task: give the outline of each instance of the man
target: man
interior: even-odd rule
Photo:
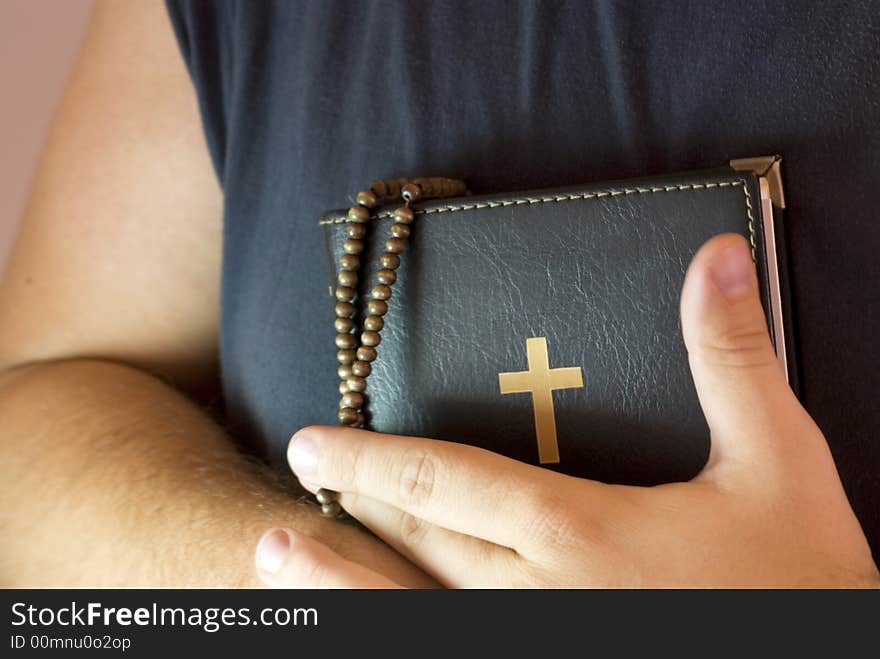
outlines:
[[[684,121],[661,121],[654,135],[674,133],[665,144],[649,144],[643,121],[663,114],[642,107],[632,88],[638,66],[616,51],[615,21],[639,19],[601,6],[592,17],[577,7],[549,13],[522,5],[522,16],[484,16],[478,5],[456,12],[432,6],[415,16],[379,5],[169,4],[177,35],[199,93],[199,107],[161,3],[101,3],[50,137],[23,228],[0,293],[0,437],[4,543],[0,573],[7,583],[38,585],[245,585],[259,583],[251,557],[260,533],[273,526],[298,529],[390,583],[418,587],[435,581],[370,535],[318,518],[239,454],[230,437],[261,445],[278,461],[293,430],[333,414],[332,353],[325,354],[327,315],[320,237],[306,232],[316,214],[371,178],[397,173],[460,170],[480,189],[531,187],[687,166],[693,156],[663,162],[657,155],[711,143],[703,157],[721,162],[717,121],[699,125],[700,100],[690,97]],[[596,31],[610,61],[563,65],[543,38],[555,34],[559,48],[582,49],[585,25]],[[844,555],[863,584],[874,578],[865,545],[838,493],[834,502],[850,541]],[[217,343],[222,321],[223,386],[229,433],[202,410],[217,392]],[[745,108],[773,99],[760,88],[733,103],[707,90],[714,107]],[[671,69],[651,98],[680,110],[666,95],[679,78]],[[772,139],[765,133],[741,131],[742,152]],[[706,31],[693,39],[731,28],[727,20],[706,15]],[[223,213],[223,306],[220,310],[221,208]],[[498,21],[529,27],[523,35],[494,25]],[[512,78],[481,74],[490,63]],[[730,76],[703,73],[703,80],[735,80]],[[602,116],[603,108],[616,107],[615,121]],[[754,71],[770,65],[756,55]],[[682,57],[673,47],[663,62]],[[657,19],[658,34],[673,27]],[[847,41],[863,55],[862,40]],[[206,158],[203,123],[212,160]]]

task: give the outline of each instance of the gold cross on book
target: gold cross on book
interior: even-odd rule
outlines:
[[[552,391],[558,389],[583,388],[582,368],[576,367],[550,369],[546,337],[528,338],[526,342],[529,371],[499,373],[500,394],[523,393],[532,393],[536,434],[539,452],[539,460],[541,464],[560,462]]]

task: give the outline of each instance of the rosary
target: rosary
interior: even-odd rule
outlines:
[[[348,211],[345,226],[345,235],[335,295],[335,324],[340,398],[338,419],[341,425],[356,428],[364,428],[365,390],[381,338],[384,321],[400,261],[415,215],[410,204],[424,199],[460,196],[467,193],[465,183],[459,180],[444,178],[399,178],[374,181],[369,188],[357,193],[355,203]],[[371,209],[401,199],[404,203],[393,211],[394,224],[390,228],[391,237],[384,243],[385,250],[380,259],[381,268],[376,275],[377,282],[370,291],[363,328],[359,333],[355,320],[356,308],[354,304],[359,278],[360,255],[363,251]],[[337,492],[322,487],[316,494],[323,516],[335,518],[342,513]]]

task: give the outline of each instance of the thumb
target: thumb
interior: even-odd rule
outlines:
[[[707,470],[725,461],[745,462],[750,468],[768,464],[767,455],[777,449],[791,423],[807,416],[791,391],[776,357],[759,297],[758,281],[749,245],[743,236],[724,234],[709,240],[695,255],[688,270],[681,296],[682,328],[693,378],[702,408],[711,431],[712,447]]]
[[[320,542],[299,531],[289,528],[276,528],[265,532],[258,544],[255,556],[257,575],[266,586],[273,588],[331,588],[335,589],[350,588],[401,588],[397,584],[368,568],[344,558]]]

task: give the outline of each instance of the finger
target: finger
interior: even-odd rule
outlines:
[[[321,543],[296,530],[279,528],[267,531],[258,543],[255,559],[258,577],[268,586],[274,588],[399,588],[400,586],[383,576],[363,566],[343,558]]]
[[[779,423],[790,423],[793,415],[799,418],[806,416],[790,389],[775,354],[760,301],[757,277],[749,245],[742,236],[725,234],[708,241],[694,257],[688,271],[682,292],[681,307],[682,327],[694,381],[703,411],[711,430],[712,446],[709,466],[716,466],[725,460],[744,461],[751,465],[767,463],[767,453],[778,449],[766,440],[777,435]]]
[[[291,467],[299,477],[337,491],[362,495],[384,502],[438,526],[526,553],[545,540],[543,533],[561,519],[572,497],[600,497],[602,484],[569,477],[523,463],[471,446],[444,441],[387,435],[340,427],[312,426],[298,432],[291,441],[287,455]]]
[[[383,502],[358,494],[342,494],[341,502],[346,511],[357,519],[403,556],[433,576],[445,586],[454,588],[497,587],[508,585],[522,558],[511,549],[440,527]]]
[[[477,538],[446,529],[414,516],[391,505],[359,494],[343,493],[340,498],[340,502],[346,511],[370,529],[396,551],[440,581],[444,586],[458,588],[489,587],[502,587],[511,583],[511,576],[515,575],[523,560],[514,550]],[[302,486],[314,493],[321,489],[318,484],[301,479]]]

